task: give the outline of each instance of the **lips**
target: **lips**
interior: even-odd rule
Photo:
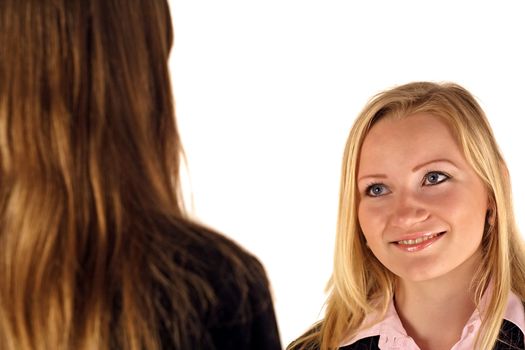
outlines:
[[[390,242],[393,243],[403,245],[412,245],[421,243],[425,241],[446,233],[446,231],[440,231],[442,232],[432,233],[423,233],[407,235],[405,239],[398,240]]]
[[[445,231],[437,233],[436,233],[419,237],[415,239],[411,239],[396,241],[395,243],[402,245],[411,245],[418,244],[438,236],[446,232],[443,232]]]
[[[435,242],[441,238],[447,231],[440,231],[442,232],[432,233],[416,234],[410,235],[404,239],[396,241],[391,242],[397,247],[404,251],[409,252],[414,252],[422,250],[430,246]]]

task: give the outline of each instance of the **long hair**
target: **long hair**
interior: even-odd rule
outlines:
[[[419,82],[403,85],[381,93],[372,98],[358,117],[351,130],[344,151],[339,204],[339,209],[333,273],[327,287],[329,294],[326,304],[325,317],[308,332],[291,345],[292,349],[318,348],[322,350],[335,349],[346,339],[357,333],[363,327],[371,326],[362,324],[367,314],[379,311],[380,317],[375,321],[380,321],[385,314],[394,292],[395,276],[381,264],[367,248],[357,215],[357,202],[358,194],[356,182],[358,159],[362,144],[372,126],[379,120],[386,117],[402,118],[412,114],[424,112],[444,118],[452,130],[468,162],[483,181],[488,189],[491,211],[486,223],[482,243],[482,262],[471,283],[477,306],[490,280],[495,285],[483,317],[476,348],[492,349],[497,339],[508,297],[511,290],[525,301],[525,252],[522,240],[517,228],[513,212],[509,174],[484,112],[471,94],[463,88],[451,83],[439,84],[427,82]]]
[[[178,171],[182,151],[176,127],[167,61],[173,39],[169,8],[166,0],[1,0],[0,8],[0,348],[8,350],[45,349],[161,349],[161,333],[177,348],[190,348],[190,338],[201,338],[196,299],[204,307],[213,301],[213,294],[207,282],[183,266],[199,266],[198,258],[187,255],[184,246],[197,227],[186,218],[180,196]],[[175,227],[179,235],[166,234]]]

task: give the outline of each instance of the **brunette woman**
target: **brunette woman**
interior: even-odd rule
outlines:
[[[257,260],[230,240],[190,220],[184,212],[180,197],[178,170],[181,157],[181,146],[177,131],[167,63],[173,36],[167,0],[1,0],[0,8],[0,350],[111,349],[280,349],[279,339],[265,272]]]

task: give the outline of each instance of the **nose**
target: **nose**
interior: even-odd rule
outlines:
[[[425,205],[418,200],[415,195],[405,194],[401,194],[397,199],[394,204],[394,206],[391,217],[391,223],[392,225],[403,229],[407,229],[415,225],[424,221],[428,218],[430,214]]]

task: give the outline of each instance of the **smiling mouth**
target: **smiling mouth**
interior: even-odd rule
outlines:
[[[396,241],[394,243],[405,246],[416,245],[432,239],[442,235],[447,231],[443,231],[438,233],[437,233],[420,237],[415,239],[404,240]]]

